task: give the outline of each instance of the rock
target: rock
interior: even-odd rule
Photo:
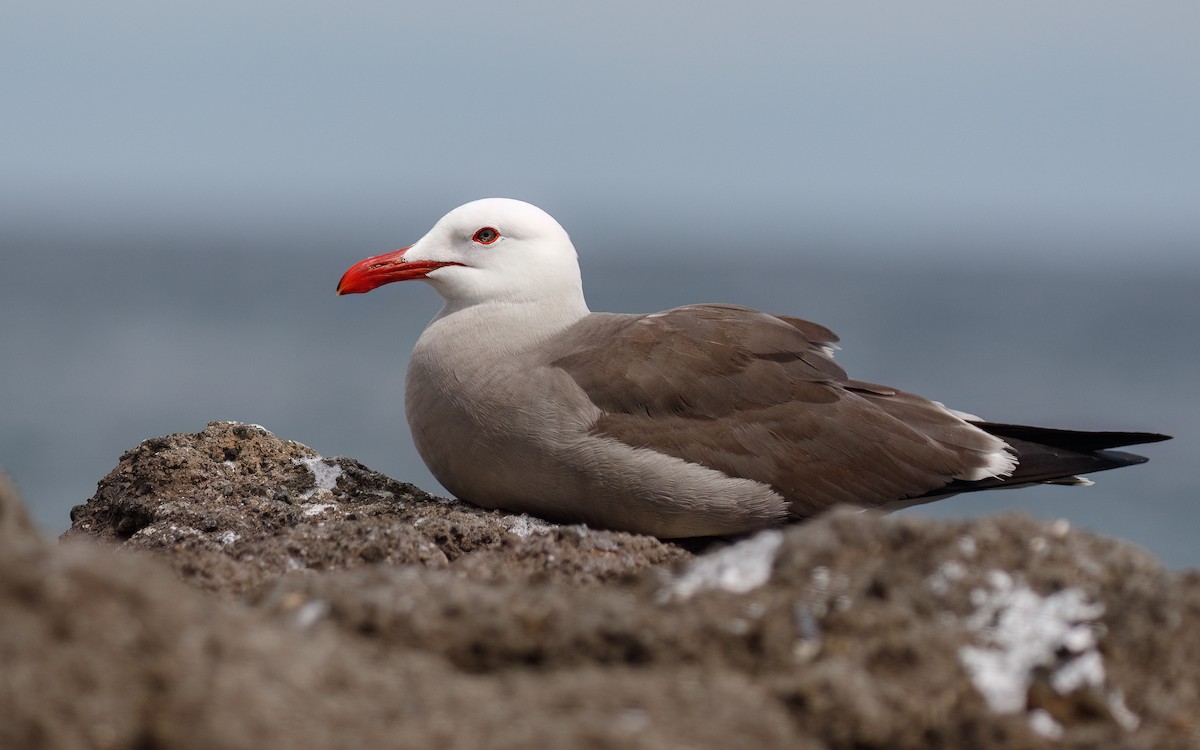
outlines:
[[[342,570],[380,563],[454,569],[477,579],[513,577],[566,580],[575,583],[595,583],[627,577],[648,568],[691,557],[683,548],[643,536],[554,525],[530,517],[506,514],[432,496],[410,484],[398,482],[345,458],[324,458],[305,445],[280,439],[257,425],[216,422],[198,434],[179,434],[148,440],[123,455],[117,467],[100,481],[95,497],[72,510],[72,526],[63,538],[98,537],[159,555],[192,585],[214,591],[239,594],[290,571]]]
[[[58,547],[37,538],[11,490],[0,492],[0,747],[536,747],[540,746],[837,748],[1024,747],[1188,748],[1200,744],[1200,572],[1171,573],[1130,545],[1015,515],[952,523],[839,511],[807,524],[736,541],[680,546],[634,535],[560,526],[438,499],[342,458],[326,459],[255,426],[215,423],[201,433],[149,440],[126,454],[88,503],[73,510],[74,524]]]
[[[70,542],[58,547],[43,543],[22,548],[0,547],[0,748],[317,748],[372,747],[524,748],[549,745],[613,747],[726,747],[743,739],[778,747],[792,732],[783,709],[761,706],[765,694],[747,676],[682,666],[648,680],[636,669],[592,666],[570,672],[540,673],[521,670],[483,675],[468,674],[438,657],[410,649],[393,649],[308,618],[287,617],[223,600],[188,585],[156,561],[91,544]],[[0,497],[3,516],[17,509],[12,495]]]

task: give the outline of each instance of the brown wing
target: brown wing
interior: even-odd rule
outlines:
[[[765,482],[790,501],[794,517],[806,517],[839,502],[875,507],[926,494],[984,465],[1000,443],[923,398],[851,379],[832,359],[833,332],[817,324],[726,305],[694,305],[646,316],[593,316],[592,329],[566,338],[577,343],[554,358],[554,364],[568,373],[602,412],[592,430],[633,446],[649,448],[737,476]]]

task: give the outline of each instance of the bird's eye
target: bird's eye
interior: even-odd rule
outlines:
[[[491,227],[482,227],[474,234],[472,239],[476,242],[484,245],[488,245],[493,243],[499,239],[500,235],[499,231]]]

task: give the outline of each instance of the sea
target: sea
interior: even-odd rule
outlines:
[[[0,231],[0,466],[15,480],[41,529],[55,535],[68,528],[70,507],[85,502],[124,451],[151,437],[200,430],[210,421],[233,420],[258,424],[329,456],[350,456],[374,469],[441,494],[413,448],[403,414],[403,379],[408,352],[441,303],[432,289],[420,283],[391,285],[366,295],[338,298],[333,291],[342,271],[356,260],[392,248],[320,232],[286,235],[215,227],[135,232],[22,231],[9,227]],[[951,252],[847,253],[814,246],[760,257],[729,247],[585,253],[581,242],[585,287],[593,310],[643,312],[696,302],[736,303],[821,322],[842,336],[838,359],[854,377],[915,392],[995,421],[1081,429],[1154,431],[1174,435],[1173,441],[1132,449],[1150,457],[1150,463],[1092,476],[1094,487],[1052,487],[966,494],[902,512],[929,517],[964,518],[1002,512],[1021,512],[1129,541],[1146,549],[1173,569],[1200,568],[1200,499],[1195,478],[1200,452],[1200,265],[1149,262],[1137,254],[1094,261],[1083,252],[1059,258]],[[594,238],[591,247],[628,246],[627,238]]]

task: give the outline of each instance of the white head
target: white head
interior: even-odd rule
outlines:
[[[550,302],[583,305],[582,285],[576,252],[565,230],[551,216],[531,204],[512,199],[494,198],[474,201],[454,209],[437,222],[429,232],[412,246],[364,260],[351,267],[339,281],[338,294],[362,293],[394,281],[421,279],[430,282],[453,310],[488,302]]]

